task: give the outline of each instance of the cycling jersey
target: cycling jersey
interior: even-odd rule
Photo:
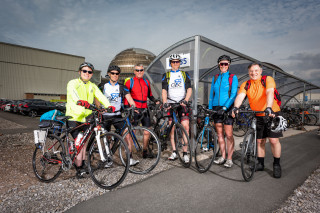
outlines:
[[[123,85],[118,83],[118,82],[114,85],[113,85],[109,82],[105,84],[103,88],[103,93],[108,99],[111,105],[115,107],[115,111],[119,111],[120,112],[112,113],[104,113],[104,115],[112,116],[115,115],[120,115],[121,113],[119,110],[121,109],[121,105],[124,97],[126,94],[129,94],[129,90]]]
[[[231,87],[230,97],[229,94],[229,87],[230,89],[229,76],[230,74],[228,70],[226,73],[220,73],[215,83],[214,80],[214,76],[212,79],[211,89],[210,93],[209,104],[209,109],[212,109],[213,106],[224,106],[228,108],[233,104],[237,94],[238,83],[238,79],[236,75],[233,76],[233,78]]]
[[[91,104],[93,103],[95,96],[106,108],[110,106],[110,104],[108,100],[102,93],[95,84],[89,81],[85,84],[79,77],[78,79],[74,79],[68,82],[67,89],[67,97],[66,112],[66,116],[72,116],[71,121],[85,122],[86,120],[85,118],[92,113],[92,111],[82,106],[77,105],[77,101],[80,100],[84,100]]]
[[[156,100],[155,99],[152,94],[151,88],[150,87],[150,83],[148,80],[141,78],[134,77],[132,80],[128,80],[125,85],[128,88],[130,88],[130,93],[135,103],[137,109],[138,108],[147,108],[147,98],[148,98],[152,101]],[[133,84],[132,88],[130,87],[130,83]],[[127,101],[125,101],[125,105],[127,105]],[[133,80],[135,82],[130,82]],[[146,82],[147,80],[147,84]]]
[[[246,81],[241,84],[240,88],[238,93],[244,93],[247,95],[249,102],[250,108],[255,111],[263,111],[266,109],[267,105],[267,101],[266,90],[270,88],[276,88],[276,86],[275,82],[273,78],[269,76],[267,76],[266,81],[266,87],[263,86],[261,82],[261,78],[260,78],[256,80],[251,80],[251,84],[249,89],[245,90]],[[273,101],[272,109],[275,113],[276,112],[280,111],[280,108],[276,101]],[[264,116],[264,114],[259,114],[256,116]]]
[[[191,81],[189,76],[186,72],[186,78],[184,79],[180,70],[175,71],[171,70],[170,73],[170,78],[169,83],[165,73],[163,76],[162,81],[162,89],[168,90],[167,91],[168,103],[173,103],[178,102],[184,99],[185,98],[187,89],[191,88]]]

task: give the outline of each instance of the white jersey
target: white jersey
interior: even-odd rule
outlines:
[[[185,87],[185,85],[183,77],[180,71],[181,70],[173,71],[171,70],[169,83],[168,88],[168,103],[175,103],[174,101],[178,102],[184,99],[186,94]],[[173,101],[170,100],[175,100]]]
[[[104,113],[104,115],[112,116],[115,115],[120,115],[121,113],[119,110],[121,109],[122,98],[120,94],[120,86],[117,82],[114,86],[109,82],[105,84],[103,90],[103,94],[106,96],[110,103],[110,105],[115,107],[115,111],[119,111],[119,112],[113,113]]]

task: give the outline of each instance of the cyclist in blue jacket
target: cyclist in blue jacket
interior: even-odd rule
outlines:
[[[218,112],[213,118],[218,136],[218,140],[221,153],[222,156],[214,161],[217,164],[224,164],[225,167],[230,168],[233,164],[232,160],[232,156],[234,151],[233,123],[233,119],[229,113],[232,108],[235,99],[237,94],[238,83],[238,79],[236,76],[229,73],[229,68],[231,63],[231,59],[228,55],[223,55],[218,58],[218,65],[220,70],[220,74],[213,77],[211,87],[209,102],[209,109],[217,110]],[[227,139],[227,143],[228,155],[226,159],[226,153],[225,140],[224,131]],[[226,114],[227,117],[224,121],[223,119]]]

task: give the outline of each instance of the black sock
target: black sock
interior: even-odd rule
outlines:
[[[175,150],[172,151],[177,154],[177,151]]]
[[[132,158],[132,153],[130,153],[130,158]]]
[[[183,152],[183,156],[187,155],[187,152]]]
[[[259,163],[264,166],[264,157],[259,157],[257,158]]]
[[[278,158],[274,157],[274,164],[280,165],[280,158]]]

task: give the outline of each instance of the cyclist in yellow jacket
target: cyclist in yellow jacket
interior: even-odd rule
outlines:
[[[110,104],[108,100],[94,83],[89,82],[93,75],[94,67],[91,63],[85,62],[80,65],[78,70],[79,74],[79,78],[69,81],[67,87],[67,97],[66,112],[66,116],[70,116],[73,117],[69,119],[68,124],[71,127],[76,127],[82,123],[86,122],[86,117],[90,115],[92,111],[82,106],[76,105],[79,100],[87,101],[91,105],[96,97],[104,106],[106,108],[110,106]],[[86,150],[87,142],[78,155],[75,161],[75,166],[77,170],[77,176],[82,177],[87,172],[85,168],[84,162],[86,154]],[[77,131],[74,131],[72,135],[75,139],[81,130]]]

